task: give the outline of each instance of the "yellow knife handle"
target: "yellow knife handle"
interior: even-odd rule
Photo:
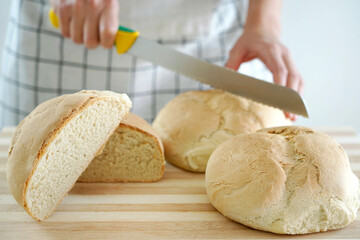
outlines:
[[[128,51],[134,43],[139,35],[140,33],[131,29],[124,27],[120,25],[117,32],[115,40],[115,44],[117,51],[118,54],[122,54]]]
[[[49,12],[49,18],[52,24],[55,28],[59,28],[59,20],[53,9],[50,9]]]
[[[118,54],[122,54],[128,51],[134,43],[139,35],[140,33],[131,29],[121,26],[119,26],[118,31],[115,38],[115,44]],[[50,9],[49,14],[49,18],[52,24],[55,28],[59,28],[59,20],[53,9]]]

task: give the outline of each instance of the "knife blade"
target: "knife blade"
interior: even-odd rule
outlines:
[[[257,79],[217,65],[213,64],[207,62],[183,53],[171,48],[146,39],[139,36],[126,53],[140,58],[156,64],[163,67],[215,88],[221,89],[232,93],[237,94],[255,101],[306,117],[309,118],[305,102],[298,92],[286,87]]]
[[[139,37],[139,32],[133,30],[119,25],[119,30],[116,37],[115,43],[118,54],[126,53],[131,55],[151,62],[180,74],[184,75],[200,82],[232,93],[237,94],[255,101],[309,118],[305,102],[301,96],[295,91],[289,88],[267,82],[215,65],[185,54],[147,39]],[[53,9],[49,10],[49,18],[53,26],[59,28],[59,20]]]

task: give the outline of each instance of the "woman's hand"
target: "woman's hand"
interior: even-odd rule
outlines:
[[[281,85],[286,86],[300,93],[302,93],[304,86],[304,82],[293,61],[287,48],[280,43],[279,38],[281,27],[281,20],[280,22],[282,0],[250,0],[247,18],[243,33],[236,43],[231,51],[226,67],[237,71],[242,63],[258,58],[263,62],[272,73],[274,82]],[[296,117],[295,114],[285,112],[285,115],[289,118],[294,121]]]
[[[118,16],[119,8],[117,0],[52,0],[51,3],[53,8],[59,19],[61,32],[65,38],[71,38],[74,43],[83,44],[88,48],[95,48],[100,44],[106,48],[110,48],[113,46],[118,27]]]
[[[254,32],[249,32],[245,31],[243,35],[238,40],[231,51],[226,67],[235,70],[239,68],[242,63],[258,58],[263,62],[272,73],[274,81],[277,84],[283,85],[302,93],[304,85],[302,78],[295,66],[287,48],[281,44],[277,38],[264,35]],[[291,113],[285,113],[286,116],[292,120],[295,120],[295,115]]]

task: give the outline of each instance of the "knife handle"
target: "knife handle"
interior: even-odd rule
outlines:
[[[115,38],[115,44],[117,51],[118,54],[122,54],[128,51],[134,43],[139,35],[140,34],[139,32],[120,25],[118,29],[118,31]]]
[[[59,28],[59,20],[53,9],[51,8],[49,11],[49,17],[50,21],[55,28]]]
[[[129,28],[120,25],[116,34],[115,41],[114,46],[115,44],[118,54],[122,54],[128,51],[134,43],[140,33]],[[53,9],[49,9],[49,18],[52,24],[55,28],[59,28],[59,20]]]

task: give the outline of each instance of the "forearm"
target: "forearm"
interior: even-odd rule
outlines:
[[[250,31],[268,35],[275,37],[279,37],[281,32],[281,18],[282,0],[249,0],[249,5],[246,23],[243,31]]]

